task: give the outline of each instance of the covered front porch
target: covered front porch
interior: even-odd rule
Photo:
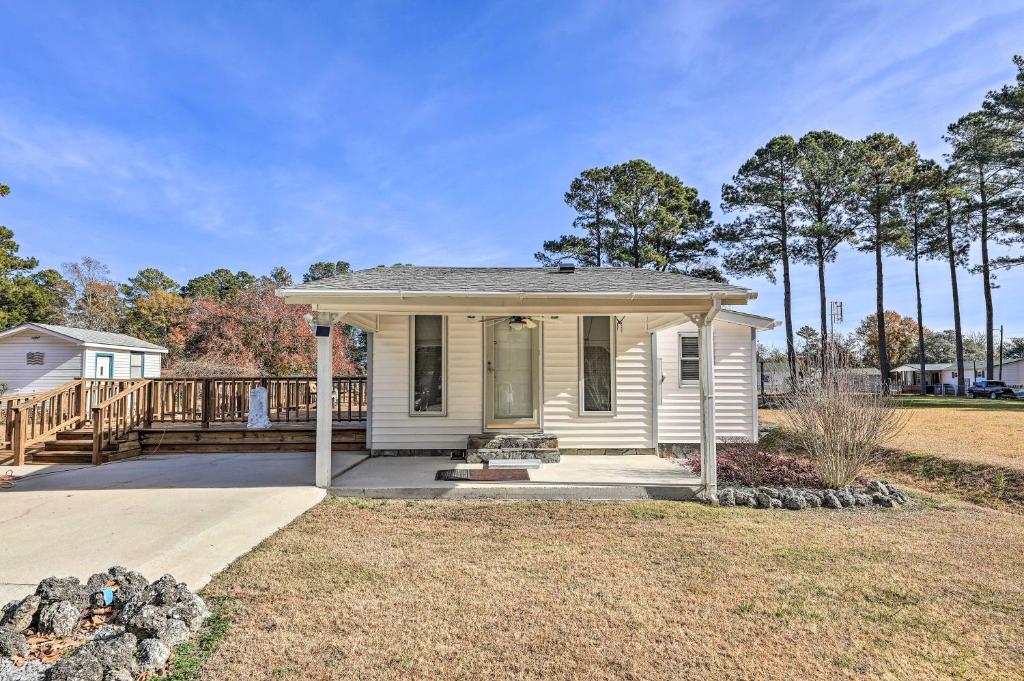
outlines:
[[[667,459],[652,455],[573,455],[564,457],[557,463],[545,463],[539,468],[527,471],[528,479],[486,482],[437,480],[438,470],[484,470],[487,465],[453,461],[439,456],[405,457],[371,457],[332,479],[329,494],[341,497],[390,499],[472,499],[631,500],[635,499],[694,500],[704,487],[704,480],[676,459]]]

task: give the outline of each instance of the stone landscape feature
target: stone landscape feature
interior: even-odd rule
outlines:
[[[105,572],[93,574],[84,585],[75,577],[50,577],[41,581],[33,594],[6,604],[0,613],[0,681],[134,681],[164,672],[170,661],[173,648],[191,639],[210,615],[205,602],[186,585],[166,574],[150,584],[140,573],[115,565]]]

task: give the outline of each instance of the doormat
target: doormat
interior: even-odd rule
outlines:
[[[436,472],[435,481],[461,481],[484,482],[519,481],[529,481],[529,471],[525,469],[443,469]]]

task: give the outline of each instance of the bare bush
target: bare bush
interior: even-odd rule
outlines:
[[[905,415],[900,412],[894,399],[883,391],[865,391],[839,353],[827,351],[823,369],[803,378],[791,393],[782,398],[782,421],[792,442],[810,455],[824,483],[831,487],[840,487],[851,483],[877,455],[883,446],[901,432],[905,424]]]

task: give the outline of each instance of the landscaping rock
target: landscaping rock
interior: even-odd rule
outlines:
[[[772,498],[778,499],[781,498],[781,494],[779,490],[772,487],[763,486],[758,488],[758,492],[766,495]]]
[[[49,671],[48,681],[103,681],[103,669],[99,661],[92,655],[86,651],[77,651],[76,654],[60,659]]]
[[[81,648],[81,652],[85,652],[93,656],[105,670],[122,670],[129,673],[137,671],[138,665],[135,656],[138,639],[132,633],[126,633],[108,640],[94,641]]]
[[[27,656],[28,652],[28,647],[25,636],[15,629],[8,627],[0,627],[0,656],[9,657],[16,655],[23,656]]]
[[[887,508],[892,508],[898,505],[894,500],[893,497],[877,493],[872,496],[872,500],[874,504]]]
[[[878,494],[882,496],[889,496],[890,492],[887,485],[881,481],[870,481],[866,486],[867,493]]]
[[[95,573],[86,581],[86,586],[90,592],[94,592],[104,587],[107,583],[111,581],[112,577],[109,572],[101,572],[99,573]]]
[[[46,671],[48,667],[37,660],[30,660],[21,667],[18,667],[12,660],[0,657],[0,681],[44,681],[46,677]]]
[[[169,647],[160,641],[154,638],[150,638],[142,641],[138,647],[140,668],[143,672],[158,671],[162,669],[166,664],[170,656],[170,651]]]
[[[782,499],[782,505],[786,508],[792,510],[802,510],[808,507],[807,502],[802,495],[796,493],[792,490],[789,490]]]
[[[192,632],[196,632],[210,615],[203,599],[189,590],[187,594],[179,593],[179,603],[168,610],[167,613],[168,618],[177,619],[183,621]]]
[[[809,508],[820,508],[822,505],[822,497],[814,493],[809,491],[804,493],[804,498]]]
[[[160,578],[149,585],[143,592],[143,599],[147,602],[156,605],[169,606],[177,603],[179,594],[178,584],[174,578],[170,575],[165,575]]]
[[[74,577],[50,577],[40,582],[35,593],[40,597],[43,606],[58,602],[68,602],[78,608],[83,609],[88,606],[90,593],[89,589]]]
[[[835,492],[828,490],[823,496],[822,504],[825,508],[834,509],[841,509],[844,505]],[[849,506],[853,504],[852,497],[851,495]]]
[[[727,507],[731,507],[736,505],[736,496],[735,491],[731,488],[724,488],[719,495],[719,505]]]
[[[38,613],[41,603],[41,598],[37,595],[33,594],[26,597],[11,611],[7,614],[1,624],[8,626],[18,631],[24,631],[32,626]]]
[[[58,601],[45,606],[41,610],[39,614],[39,631],[58,637],[70,636],[78,626],[81,616],[81,609],[66,601]]]
[[[161,639],[166,645],[172,648],[187,641],[191,638],[192,633],[188,626],[182,621],[177,619],[168,619],[165,631]]]
[[[853,496],[855,505],[863,507],[871,505],[872,501],[872,497],[866,494],[854,493]]]
[[[122,669],[117,669],[115,670],[107,670],[103,678],[103,681],[135,681],[135,675]]]
[[[738,506],[751,506],[756,507],[756,500],[752,489],[743,487],[735,489],[734,494],[735,504]]]
[[[769,497],[769,508],[773,509],[782,508],[782,501],[777,498],[773,498]]]
[[[150,584],[143,575],[135,571],[130,571],[121,566],[112,566],[108,571],[112,579],[117,585],[119,589],[118,594],[125,602],[138,595],[141,595]]]
[[[853,491],[849,487],[845,487],[836,491],[835,495],[843,507],[853,507],[855,504],[855,499]]]
[[[758,491],[755,496],[756,502],[758,508],[767,509],[771,508],[771,503],[770,503],[773,499],[765,493],[761,491]]]
[[[149,604],[142,606],[134,616],[126,622],[126,629],[140,639],[162,638],[167,629],[167,616],[162,608]]]

